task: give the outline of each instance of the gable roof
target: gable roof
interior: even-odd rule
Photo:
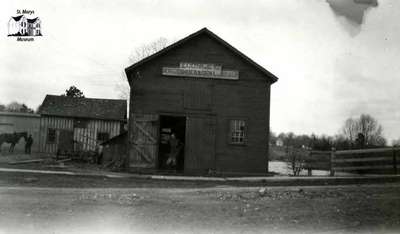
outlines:
[[[27,19],[27,22],[30,23],[35,23],[38,19],[38,17],[37,17],[33,19]]]
[[[94,119],[126,121],[127,105],[127,101],[119,99],[105,99],[83,98],[77,98],[64,96],[50,95],[46,95],[46,96],[40,108],[39,114],[43,115],[47,115],[63,117],[77,117]]]
[[[128,73],[132,70],[152,60],[153,59],[158,57],[179,46],[196,37],[203,34],[207,35],[223,45],[224,46],[243,59],[270,78],[273,84],[275,82],[279,79],[270,72],[258,64],[238,50],[218,36],[206,28],[204,28],[180,40],[149,56],[141,60],[126,68],[124,72]],[[129,82],[129,75],[128,80]]]
[[[15,21],[19,21],[24,15],[19,15],[21,16],[12,17]]]

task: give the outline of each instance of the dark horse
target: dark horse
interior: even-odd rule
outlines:
[[[17,132],[19,133],[13,132],[15,133],[4,133],[0,134],[0,153],[1,151],[1,147],[3,143],[9,143],[11,144],[9,150],[9,152],[13,152],[15,146],[19,141],[21,137],[22,139],[22,136],[25,140],[26,142],[27,136],[27,132]]]

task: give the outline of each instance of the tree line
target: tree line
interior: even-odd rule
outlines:
[[[14,101],[7,104],[1,104],[0,102],[0,111],[6,112],[10,112],[29,113],[38,113],[40,109],[40,104],[35,110],[32,108],[28,107],[25,103],[21,103],[16,101]],[[65,93],[61,94],[61,96],[65,96],[77,98],[83,98],[85,97],[82,91],[76,87],[74,86],[70,86],[69,89],[65,90]]]
[[[383,129],[382,127],[375,118],[368,114],[362,114],[357,118],[349,118],[344,122],[342,127],[339,131],[339,133],[333,136],[312,134],[310,135],[305,134],[297,135],[292,132],[275,134],[277,133],[270,132],[270,144],[276,145],[278,141],[284,146],[298,148],[302,148],[316,150],[330,150],[334,148],[338,150],[359,149],[366,148],[384,147],[387,145],[387,141],[383,136]]]
[[[29,113],[35,113],[35,110],[27,106],[26,104],[17,102],[18,101],[14,101],[7,104],[0,104],[0,111],[11,112]]]

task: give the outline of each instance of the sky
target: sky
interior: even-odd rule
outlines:
[[[293,132],[297,134],[337,134],[346,119],[365,113],[373,116],[382,124],[385,137],[389,140],[400,138],[400,78],[400,23],[400,0],[264,0],[240,1],[228,0],[214,1],[146,0],[82,1],[60,0],[37,1],[33,0],[3,0],[0,4],[0,104],[15,101],[26,103],[29,107],[36,108],[43,100],[46,94],[61,94],[73,84],[83,91],[86,97],[105,98],[119,98],[120,93],[116,85],[124,80],[124,68],[130,65],[129,58],[136,48],[162,37],[174,42],[204,27],[206,27],[278,77],[279,81],[272,85],[271,102],[271,130],[275,132]],[[27,15],[28,18],[40,17],[43,36],[32,42],[19,42],[13,37],[7,37],[10,16],[15,16],[18,9],[34,10],[34,15]]]

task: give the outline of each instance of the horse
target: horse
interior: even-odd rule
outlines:
[[[1,151],[1,147],[3,143],[9,143],[11,144],[9,150],[9,151],[11,154],[14,150],[15,145],[19,142],[19,140],[23,137],[26,142],[28,136],[27,132],[17,132],[19,133],[13,132],[15,133],[4,133],[0,134],[0,153]]]

